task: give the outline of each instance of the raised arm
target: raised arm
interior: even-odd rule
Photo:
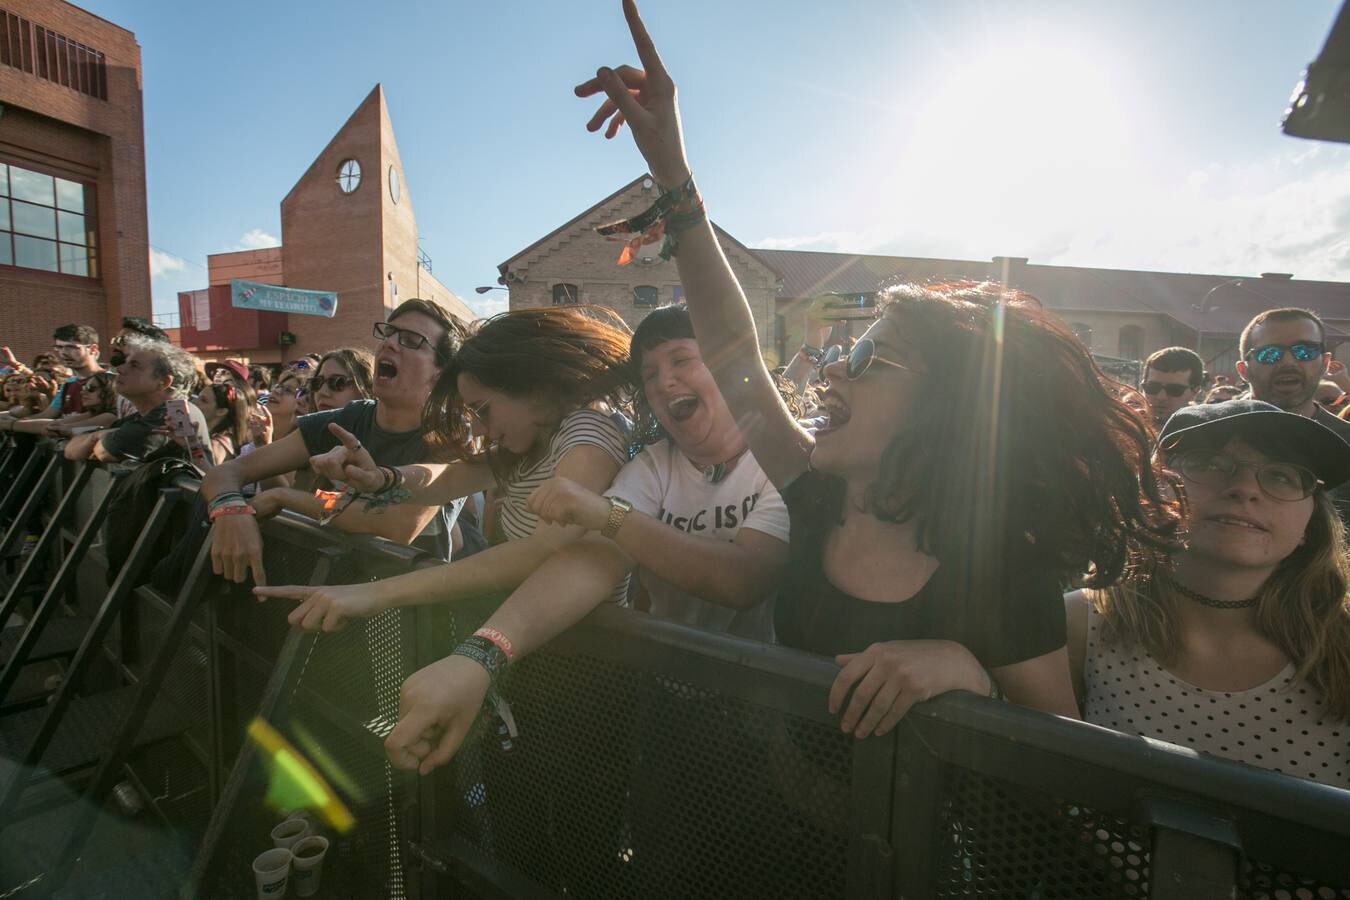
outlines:
[[[677,266],[701,352],[752,450],[774,485],[784,487],[806,470],[813,441],[785,407],[761,358],[752,312],[706,216],[678,233]],[[604,93],[607,98],[586,125],[590,132],[605,128],[606,137],[611,139],[626,122],[656,181],[666,190],[681,188],[691,177],[683,142],[675,84],[665,69],[632,0],[623,0],[623,8],[643,69],[601,67],[595,77],[574,88],[580,98]],[[677,227],[668,220],[668,235]]]

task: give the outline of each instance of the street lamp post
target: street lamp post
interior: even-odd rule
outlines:
[[[1220,289],[1229,286],[1242,287],[1243,276],[1224,280],[1210,288],[1203,296],[1200,302],[1191,307],[1200,315],[1199,326],[1197,330],[1197,351],[1208,370],[1211,361],[1205,359],[1203,355],[1204,315],[1213,309],[1209,304],[1211,297]]]

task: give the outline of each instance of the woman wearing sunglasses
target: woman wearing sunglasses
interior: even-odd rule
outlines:
[[[611,137],[626,123],[663,194],[656,212],[663,220],[664,253],[674,255],[704,356],[754,455],[786,500],[792,519],[792,551],[778,599],[776,625],[780,642],[833,657],[841,668],[828,699],[844,731],[860,737],[890,731],[913,703],[958,688],[988,695],[1000,686],[1011,700],[1065,715],[1076,715],[1066,656],[1061,583],[1084,570],[1109,583],[1123,571],[1127,536],[1158,542],[1170,526],[1150,464],[1147,425],[1118,400],[1073,334],[1026,296],[974,283],[893,289],[884,299],[880,316],[844,358],[824,368],[827,425],[812,435],[800,428],[783,405],[761,360],[752,313],[710,224],[686,162],[675,88],[630,0],[623,7],[644,69],[605,69],[575,89],[580,97],[605,96],[587,127]],[[605,234],[632,233],[635,222],[605,226]]]
[[[316,373],[305,382],[306,393],[313,401],[316,412],[340,409],[355,400],[371,398],[373,390],[374,356],[369,350],[347,347],[330,351],[321,357]]]
[[[1075,684],[1088,722],[1346,788],[1350,783],[1350,604],[1346,592],[1350,579],[1341,524],[1326,491],[1350,477],[1350,446],[1321,424],[1260,401],[1240,400],[1191,407],[1172,416],[1158,444],[1168,468],[1178,474],[1189,507],[1185,550],[1144,562],[1127,582],[1106,590],[1073,592],[1066,599]]]
[[[300,600],[289,621],[307,629],[332,631],[346,618],[369,616],[391,607],[451,600],[513,590],[554,551],[585,533],[579,526],[546,523],[526,504],[533,490],[557,474],[595,492],[604,492],[628,456],[626,421],[617,411],[627,404],[629,335],[623,321],[611,310],[602,307],[570,306],[509,311],[476,323],[435,384],[424,412],[424,431],[451,463],[380,467],[356,436],[334,425],[329,428],[342,444],[310,461],[315,472],[373,494],[396,483],[402,488],[398,502],[443,504],[494,487],[502,499],[498,517],[505,542],[441,568],[424,570],[370,584],[319,588],[283,587],[254,589],[258,596]],[[417,341],[389,323],[378,333],[387,341]],[[614,594],[621,600],[624,584]]]

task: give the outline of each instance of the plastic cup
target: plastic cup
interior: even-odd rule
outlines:
[[[285,896],[288,884],[293,855],[289,849],[276,848],[265,852],[256,857],[252,864],[255,880],[258,900],[279,900]]]
[[[311,833],[311,822],[305,819],[287,819],[273,829],[270,834],[275,847],[279,849],[289,849],[298,841]]]
[[[322,836],[312,835],[303,838],[296,842],[291,851],[294,858],[292,865],[292,878],[294,882],[296,895],[300,897],[310,897],[318,891],[323,861],[329,846],[329,840]]]

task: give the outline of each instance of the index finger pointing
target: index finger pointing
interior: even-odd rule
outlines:
[[[639,14],[635,0],[623,0],[623,6],[625,17],[628,23],[634,44],[644,68],[649,74],[656,73],[666,74],[665,70],[654,44]]]
[[[340,426],[335,422],[329,424],[328,428],[333,435],[337,437],[345,448],[350,451],[354,451],[360,449],[361,445],[355,435]]]

